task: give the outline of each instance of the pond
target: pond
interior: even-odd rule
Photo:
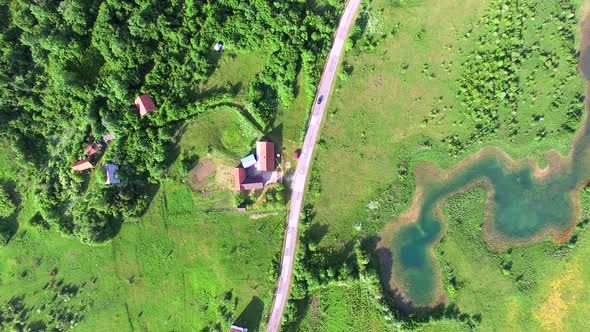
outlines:
[[[415,308],[432,306],[443,301],[440,271],[432,252],[434,247],[444,234],[444,222],[441,211],[444,201],[450,196],[467,190],[476,185],[484,185],[488,191],[485,210],[485,220],[482,233],[487,242],[493,249],[500,251],[509,247],[551,237],[556,241],[567,241],[575,226],[578,210],[578,190],[587,184],[590,174],[590,122],[586,115],[586,123],[579,132],[569,155],[564,157],[552,151],[547,154],[548,167],[541,169],[530,160],[512,161],[503,151],[493,148],[487,148],[468,158],[452,169],[443,171],[428,163],[416,166],[416,191],[412,205],[407,211],[385,226],[380,235],[378,250],[382,266],[382,274],[389,287],[408,305]],[[590,78],[590,50],[588,38],[583,36],[579,68],[584,77]],[[583,33],[590,31],[590,23],[586,19],[583,25]]]

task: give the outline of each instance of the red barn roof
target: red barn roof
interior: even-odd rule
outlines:
[[[274,143],[268,142],[258,141],[256,144],[256,150],[258,162],[258,170],[263,171],[275,171],[274,147]]]
[[[156,108],[150,96],[146,94],[147,95],[142,95],[137,97],[134,102],[138,109],[141,118],[142,117],[146,115],[146,114],[155,110]]]
[[[71,166],[72,170],[80,172],[91,168],[94,166],[88,160],[84,159],[77,162]]]
[[[236,191],[240,191],[242,189],[241,186],[242,182],[246,179],[246,170],[243,168],[236,168],[233,170],[234,182],[234,188]]]
[[[92,145],[88,145],[85,149],[86,150],[84,150],[86,154],[90,156],[91,155],[92,155],[97,152],[96,151],[93,147]]]

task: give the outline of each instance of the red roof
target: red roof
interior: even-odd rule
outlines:
[[[93,147],[92,145],[88,145],[85,149],[86,150],[84,150],[86,154],[90,156],[91,155],[92,155],[97,152],[96,151]]]
[[[243,168],[236,168],[233,170],[234,182],[234,188],[236,191],[240,191],[241,189],[241,184],[246,178],[246,170]]]
[[[258,170],[263,171],[275,171],[274,147],[274,143],[268,142],[258,141],[256,144],[256,148],[258,160]]]
[[[137,97],[134,102],[138,109],[140,116],[141,117],[142,117],[148,113],[154,111],[156,108],[150,96],[148,95],[142,95],[138,97]]]
[[[93,166],[88,160],[84,159],[77,162],[71,166],[72,170],[77,171],[83,171],[92,168]]]
[[[100,143],[94,142],[92,144],[87,146],[85,149],[85,153],[90,156],[91,155],[92,155],[102,148],[102,146]]]

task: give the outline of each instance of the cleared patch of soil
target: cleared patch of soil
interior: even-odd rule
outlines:
[[[207,184],[208,177],[216,172],[216,167],[214,163],[211,159],[205,159],[200,161],[198,165],[189,173],[188,179],[188,183],[192,190],[199,191],[203,189]]]

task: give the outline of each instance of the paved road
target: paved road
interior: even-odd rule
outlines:
[[[313,151],[319,132],[320,127],[341,56],[343,52],[345,42],[362,0],[349,0],[346,6],[337,29],[332,48],[327,59],[312,110],[307,132],[304,141],[301,154],[292,181],[292,189],[286,234],[284,240],[281,270],[267,327],[266,332],[278,332],[281,320],[288,297],[292,278],[294,258],[298,235],[298,228],[307,177],[313,155]],[[324,96],[322,102],[318,106],[317,102],[320,96]]]

